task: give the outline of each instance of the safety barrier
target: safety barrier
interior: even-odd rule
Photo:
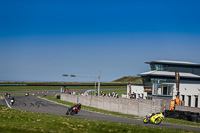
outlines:
[[[187,111],[172,110],[165,110],[165,117],[168,118],[172,118],[184,120],[189,121],[200,123],[200,113]]]

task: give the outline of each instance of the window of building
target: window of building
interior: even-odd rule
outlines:
[[[195,107],[198,107],[198,97],[199,96],[195,95]]]
[[[168,87],[167,85],[163,85],[163,95],[168,95],[168,89],[167,91]]]
[[[167,87],[168,91],[168,95],[172,95],[173,87],[173,85],[168,85],[168,89]]]
[[[174,85],[169,84],[165,85],[159,84],[154,83],[153,86],[153,92],[152,90],[154,96],[155,95],[165,95],[172,96],[173,86]]]
[[[190,108],[191,104],[191,96],[188,96],[188,105]]]
[[[185,97],[186,96],[182,95],[182,101],[185,101]]]
[[[156,70],[155,65],[156,64],[152,64],[150,65],[151,67],[152,72],[154,70]]]
[[[172,72],[178,71],[181,72],[192,73],[193,71],[193,69],[189,67],[173,66],[169,66],[169,71]]]
[[[158,88],[157,89],[157,95],[162,95],[162,88],[160,87]]]
[[[200,75],[200,68],[194,68],[193,71],[194,74]]]
[[[163,65],[156,64],[155,67],[156,70],[159,71],[163,71],[164,69]]]

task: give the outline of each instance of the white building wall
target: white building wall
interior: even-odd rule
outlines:
[[[198,94],[198,106],[200,109],[200,91]]]
[[[199,104],[200,100],[200,84],[185,84],[181,83],[179,88],[180,96],[183,95],[185,96],[185,106],[188,106],[189,105],[188,96],[191,96],[191,107],[195,107],[195,95],[199,96],[198,97],[198,106],[200,109],[200,102]],[[176,89],[176,84],[175,87]],[[176,91],[175,92],[176,94]]]
[[[179,86],[180,90],[179,90],[182,95],[192,95],[190,96],[194,95],[198,95],[198,94],[200,91],[200,84],[180,84],[180,88]]]
[[[131,94],[133,94],[133,91],[136,95],[136,97],[137,99],[139,94],[142,98],[142,94],[143,95],[143,99],[146,99],[147,95],[147,92],[144,92],[144,87],[140,85],[131,85]],[[127,98],[129,95],[129,85],[127,85]]]

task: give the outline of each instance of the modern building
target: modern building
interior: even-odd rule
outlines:
[[[147,92],[147,99],[157,99],[155,98],[164,99],[174,99],[178,94],[183,103],[186,106],[195,107],[199,107],[200,109],[200,64],[188,62],[174,61],[158,60],[160,61],[155,61],[147,62],[145,63],[150,65],[151,71],[138,74],[142,77],[143,81],[144,92]],[[179,90],[175,89],[177,88],[176,83],[175,76],[175,72],[179,72],[180,83],[179,84]]]

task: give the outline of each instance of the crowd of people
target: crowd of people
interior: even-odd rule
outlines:
[[[104,92],[101,91],[100,95],[104,97],[106,96],[110,97],[119,98],[119,97],[118,93],[112,92],[113,93],[109,92],[108,95]]]

